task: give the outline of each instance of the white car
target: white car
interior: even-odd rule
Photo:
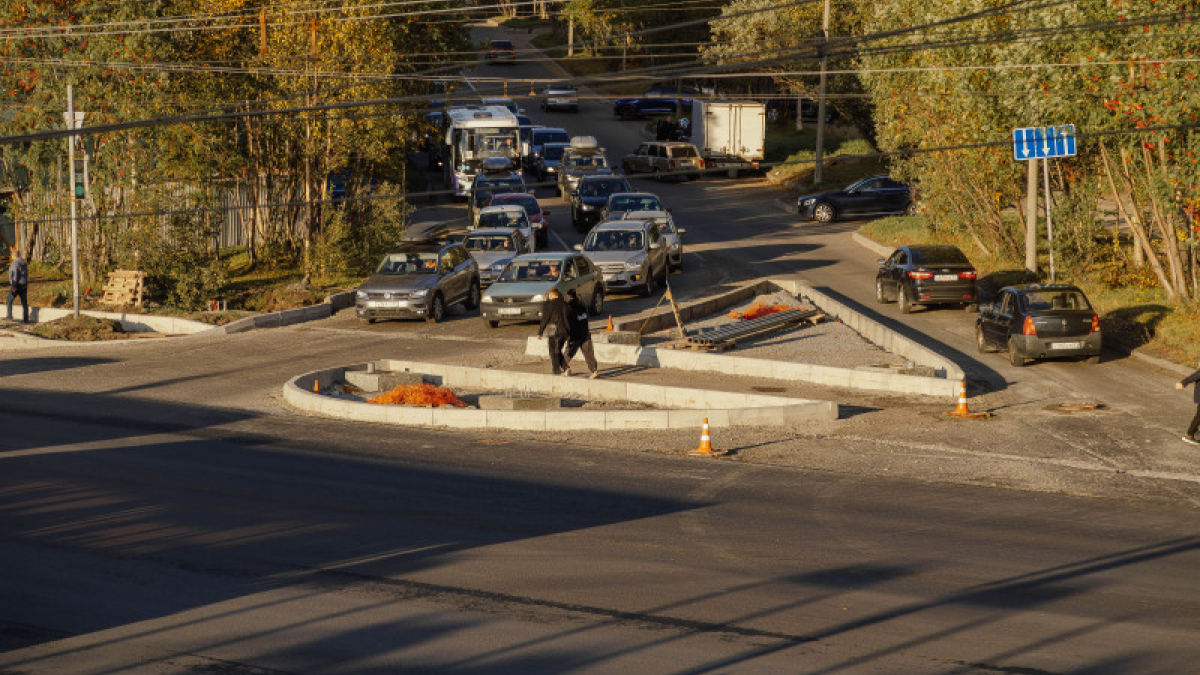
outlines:
[[[623,220],[634,220],[654,223],[659,225],[659,229],[668,251],[668,263],[671,270],[683,270],[683,246],[682,235],[686,234],[686,229],[677,228],[670,213],[666,211],[632,211],[623,213]]]
[[[502,228],[515,229],[520,231],[526,241],[527,251],[531,253],[535,251],[535,237],[533,224],[528,217],[525,208],[519,205],[501,205],[485,207],[479,211],[474,224],[468,229],[473,231],[483,229]]]

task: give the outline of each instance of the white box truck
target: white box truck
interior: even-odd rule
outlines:
[[[727,169],[731,178],[740,171],[746,172],[756,170],[764,157],[766,125],[766,104],[753,101],[729,101],[696,99],[693,103],[691,126],[691,140],[701,153],[708,169]]]

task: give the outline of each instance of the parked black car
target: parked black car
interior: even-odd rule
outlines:
[[[840,218],[864,216],[915,214],[916,210],[910,186],[891,179],[886,176],[874,176],[857,181],[843,190],[802,196],[797,200],[798,214],[802,219],[828,223]]]
[[[1084,356],[1089,363],[1099,363],[1102,337],[1098,317],[1081,289],[1070,285],[1024,285],[1004,287],[993,302],[981,306],[976,325],[977,346],[981,353],[1006,349],[1010,362],[1015,366],[1024,366],[1028,360],[1070,356]]]
[[[579,232],[586,232],[598,221],[610,195],[614,193],[633,191],[625,177],[606,175],[582,176],[575,190],[570,195],[572,224]]]
[[[641,97],[620,99],[614,102],[614,115],[625,120],[629,120],[658,115],[690,114],[692,107],[692,97],[704,95],[701,91],[690,87],[656,86],[645,91]]]
[[[960,304],[971,310],[977,301],[976,270],[964,254],[955,246],[901,246],[885,260],[880,258],[876,281],[876,298],[881,304],[896,300],[902,313],[909,314],[914,304],[928,305],[935,304]]]

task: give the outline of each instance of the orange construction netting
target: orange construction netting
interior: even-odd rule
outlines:
[[[450,406],[465,408],[466,404],[462,401],[450,390],[423,383],[419,384],[400,385],[387,392],[368,400],[367,403],[378,404],[398,404],[425,407],[433,407]]]
[[[752,306],[743,312],[739,312],[735,310],[730,312],[726,317],[742,321],[756,319],[761,317],[788,310],[793,309],[793,307],[785,305],[769,305],[759,302],[755,302]]]

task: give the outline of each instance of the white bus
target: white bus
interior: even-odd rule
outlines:
[[[480,164],[484,159],[492,157],[505,157],[512,162],[513,167],[518,167],[520,160],[520,147],[518,121],[515,115],[503,106],[468,106],[447,108],[443,117],[444,143],[442,149],[445,184],[453,186],[456,196],[463,197],[468,195]]]

